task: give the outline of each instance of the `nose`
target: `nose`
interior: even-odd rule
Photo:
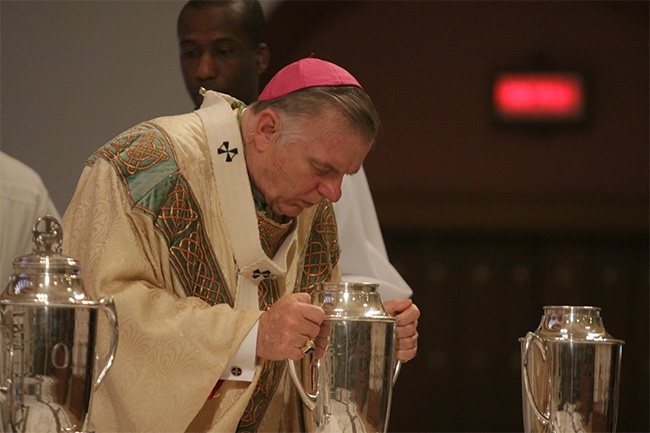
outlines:
[[[340,176],[335,179],[321,181],[318,186],[317,189],[320,195],[328,199],[333,202],[337,202],[341,197],[342,193],[341,188],[343,177],[344,176]]]
[[[211,54],[207,52],[202,54],[199,60],[199,63],[197,67],[196,74],[199,79],[210,79],[215,77],[217,73],[216,63]]]

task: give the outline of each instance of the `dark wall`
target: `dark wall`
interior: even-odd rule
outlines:
[[[378,106],[386,132],[364,165],[378,199],[410,207],[416,196],[425,206],[432,200],[456,207],[460,199],[467,201],[495,198],[503,205],[549,202],[580,203],[585,207],[600,206],[609,213],[607,202],[631,211],[646,210],[648,191],[648,2],[627,2],[363,1],[359,2],[284,1],[270,18],[267,38],[274,54],[268,76],[289,62],[313,53],[320,57],[332,60],[353,71]],[[589,87],[587,123],[575,128],[548,129],[532,132],[495,127],[490,116],[490,76],[501,68],[541,68],[575,69],[585,75]],[[629,228],[647,230],[646,219],[620,221],[615,229]],[[386,223],[404,225],[403,215],[395,222],[391,213]],[[418,227],[428,224],[420,219],[407,222]],[[455,224],[449,210],[450,218],[439,223]],[[436,219],[435,211],[425,214]]]
[[[519,337],[537,328],[544,305],[595,305],[601,307],[605,325],[613,336],[625,340],[618,431],[649,432],[649,282],[648,278],[649,84],[648,2],[344,1],[285,1],[270,15],[267,39],[274,57],[266,78],[288,63],[311,54],[338,63],[353,72],[376,103],[384,123],[385,133],[365,165],[390,257],[414,290],[414,299],[421,309],[419,356],[404,367],[396,386],[390,431],[518,431],[522,429]],[[556,68],[577,70],[585,75],[588,86],[588,116],[584,123],[575,127],[526,129],[498,127],[492,120],[490,110],[490,76],[502,68]]]
[[[476,234],[407,232],[392,230],[384,233],[389,254],[415,291],[414,299],[421,309],[419,353],[415,359],[404,366],[396,387],[390,431],[516,432],[523,429],[519,338],[536,329],[541,319],[543,305],[594,305],[600,307],[606,328],[613,336],[624,340],[618,432],[648,432],[648,238],[632,237],[563,236],[499,233]]]

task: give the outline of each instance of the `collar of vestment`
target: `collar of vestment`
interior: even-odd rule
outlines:
[[[247,170],[240,129],[229,103],[235,100],[213,91],[207,91],[201,108],[196,111],[202,121],[205,130],[210,151],[215,182],[214,186],[220,201],[220,211],[224,220],[226,235],[233,250],[234,257],[238,268],[235,308],[242,310],[259,310],[257,285],[265,278],[285,276],[287,269],[287,255],[297,238],[295,230],[290,233],[271,258],[266,255],[260,243],[258,219],[250,181]]]

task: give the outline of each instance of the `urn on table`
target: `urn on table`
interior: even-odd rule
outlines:
[[[89,298],[84,290],[78,262],[73,258],[61,255],[62,231],[60,224],[54,217],[45,216],[38,219],[33,226],[34,245],[32,254],[16,258],[13,263],[14,270],[4,291],[0,296],[0,343],[2,350],[0,357],[0,420],[3,432],[74,433],[91,431],[88,418],[94,390],[98,387],[110,368],[116,351],[118,330],[117,315],[112,297],[105,297],[96,302]],[[100,309],[105,313],[113,333],[108,352],[101,366],[101,370],[96,371],[96,355],[95,350],[97,322],[97,314]]]
[[[574,433],[615,432],[617,419],[621,361],[623,341],[614,338],[605,330],[599,307],[583,306],[546,306],[540,324],[535,332],[529,332],[521,341],[522,390],[525,433]]]
[[[325,312],[324,326],[330,328],[330,342],[323,358],[317,359],[308,352],[297,367],[295,361],[289,361],[289,371],[302,401],[302,432],[349,432],[370,433],[387,432],[393,387],[401,366],[395,357],[395,332],[397,319],[389,315],[383,308],[379,293],[377,292],[378,284],[368,283],[320,283],[312,296],[312,303],[322,307]]]

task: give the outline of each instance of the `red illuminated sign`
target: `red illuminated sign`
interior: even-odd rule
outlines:
[[[583,119],[585,107],[585,92],[583,80],[579,74],[562,72],[510,72],[499,74],[494,81],[492,94],[494,114],[499,120],[507,122],[529,122],[533,123],[556,122],[575,122]]]

